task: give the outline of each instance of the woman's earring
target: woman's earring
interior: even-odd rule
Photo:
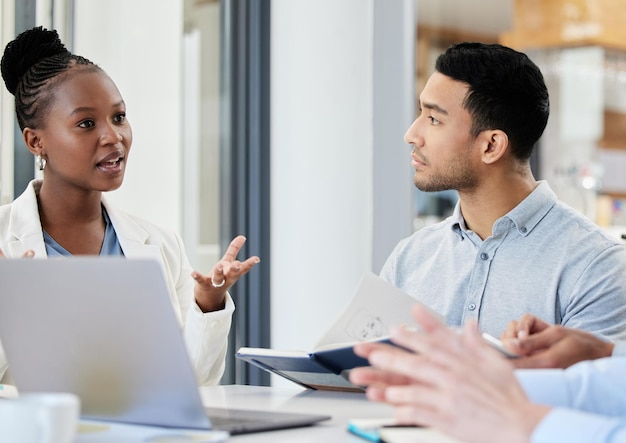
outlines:
[[[46,168],[47,162],[46,158],[41,156],[42,155],[38,155],[37,157],[36,155],[36,164],[41,172],[42,171]]]

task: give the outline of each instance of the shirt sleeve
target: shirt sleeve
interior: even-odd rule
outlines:
[[[539,424],[533,433],[531,443],[552,443],[556,442],[579,443],[626,443],[626,419],[610,417],[573,410],[557,408],[551,411]]]
[[[580,411],[614,417],[626,418],[626,378],[624,374],[626,370],[626,357],[610,357],[596,360],[580,362],[564,370],[556,369],[544,369],[517,370],[516,375],[531,401],[549,406],[575,409]]]
[[[9,374],[8,369],[8,363],[2,346],[0,343],[0,384],[11,384],[13,381]]]
[[[199,386],[218,385],[225,369],[225,358],[227,350],[228,336],[231,327],[232,317],[235,307],[231,296],[227,293],[225,308],[218,311],[203,313],[194,301],[189,307],[184,330],[185,340],[191,361],[197,375]]]
[[[226,294],[225,307],[221,310],[203,313],[196,303],[194,294],[195,280],[191,277],[192,269],[185,253],[182,239],[174,233],[175,244],[170,247],[172,256],[171,263],[177,263],[177,266],[171,266],[173,279],[176,283],[176,303],[182,318],[183,333],[189,356],[199,386],[218,385],[225,369],[225,360],[228,344],[228,336],[230,329],[235,305],[229,293]]]
[[[626,357],[626,340],[619,340],[614,342],[614,347],[613,351],[612,356],[617,357]]]
[[[617,244],[604,250],[593,259],[581,275],[573,289],[563,317],[560,321],[562,326],[589,331],[611,341],[626,339],[626,295],[624,279],[626,272],[626,249],[623,245]]]

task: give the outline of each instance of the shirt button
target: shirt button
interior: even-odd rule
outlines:
[[[483,252],[480,254],[480,258],[483,260],[487,260],[489,257],[489,255],[487,253]]]
[[[471,311],[474,311],[476,309],[476,305],[472,303],[468,305],[468,309]]]
[[[522,233],[526,233],[527,232],[527,228],[525,227],[521,227],[520,230]]]

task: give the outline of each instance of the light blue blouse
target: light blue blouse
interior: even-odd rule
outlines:
[[[626,357],[612,357],[597,360],[581,362],[565,370],[547,369],[517,370],[516,374],[530,399],[535,402],[555,407],[539,424],[532,437],[532,443],[551,443],[556,442],[579,443],[626,443],[626,367]]]
[[[103,242],[100,253],[100,256],[125,256],[119,242],[115,230],[103,205],[102,212],[105,222],[105,233]],[[72,254],[55,241],[44,229],[43,232],[44,241],[48,257],[71,256]]]

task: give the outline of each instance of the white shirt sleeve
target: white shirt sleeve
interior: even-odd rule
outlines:
[[[190,304],[184,329],[184,334],[189,356],[198,378],[198,384],[201,386],[218,385],[225,369],[225,358],[227,350],[228,336],[231,327],[232,317],[235,307],[232,297],[227,292],[225,308],[218,311],[203,313],[194,301]]]

